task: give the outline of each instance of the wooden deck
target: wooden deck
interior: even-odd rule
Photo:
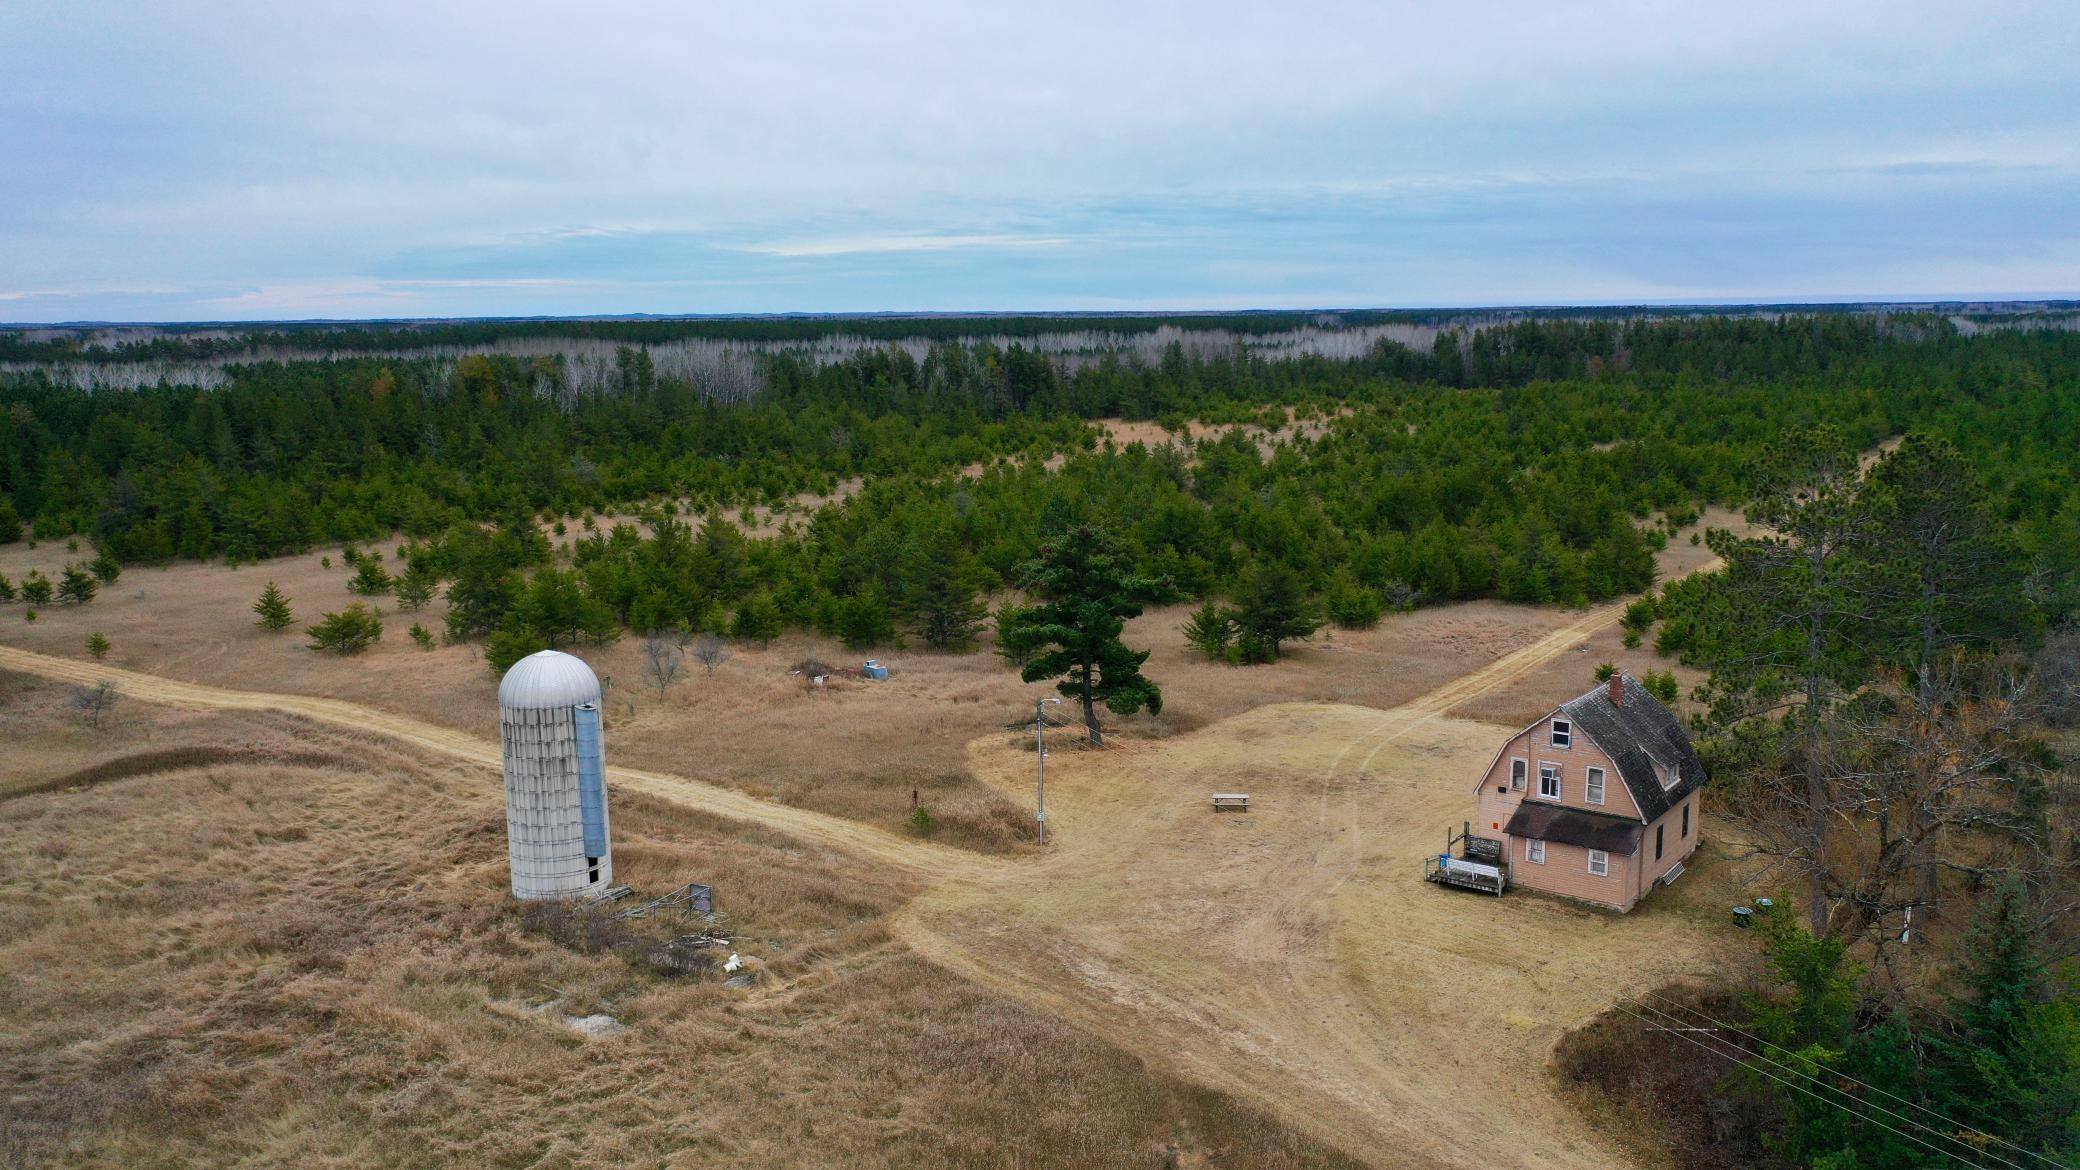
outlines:
[[[1470,824],[1463,824],[1459,832],[1448,832],[1446,849],[1440,854],[1426,858],[1424,876],[1426,881],[1476,890],[1499,896],[1507,889],[1509,865],[1503,856],[1502,842],[1496,839],[1474,836],[1470,830]]]

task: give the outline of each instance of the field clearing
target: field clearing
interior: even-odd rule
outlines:
[[[393,740],[272,713],[185,711],[127,702],[95,733],[65,710],[66,687],[0,673],[0,726],[12,746],[91,768],[104,779],[0,798],[0,852],[17,861],[0,880],[1,1164],[76,1166],[923,1166],[1158,1166],[1173,1142],[1188,1165],[1338,1167],[1354,1164],[1239,1103],[1149,1067],[1110,1044],[915,958],[889,943],[885,916],[919,888],[906,872],[616,789],[617,876],[654,890],[698,877],[719,887],[742,952],[760,959],[776,993],[745,997],[710,980],[663,980],[608,954],[580,954],[525,928],[508,902],[500,798],[482,767],[401,747]],[[139,756],[210,746],[235,750],[241,761],[153,766]],[[628,1032],[588,1041],[561,1018],[610,1012]]]
[[[885,881],[904,876],[918,893],[872,926],[845,928],[849,939],[775,965],[745,1007],[783,1011],[872,985],[911,951],[959,987],[1020,1004],[1076,1037],[1102,1037],[1135,1062],[1277,1118],[1279,1127],[1250,1126],[1279,1151],[1271,1165],[1328,1154],[1384,1165],[1418,1165],[1469,1153],[1499,1165],[1568,1167],[1626,1165],[1626,1154],[1550,1091],[1545,1067],[1557,1037],[1636,989],[1707,969],[1716,957],[1707,919],[1725,874],[1707,858],[1684,883],[1623,919],[1526,895],[1491,900],[1422,884],[1419,862],[1469,810],[1471,780],[1508,728],[1451,717],[1454,709],[1551,675],[1618,619],[1620,603],[1573,615],[1500,657],[1391,710],[1319,703],[1270,705],[1163,739],[1142,738],[1109,752],[1060,751],[1053,804],[1056,839],[1046,854],[989,859],[673,775],[613,767],[615,804],[732,817],[761,845],[805,838],[831,866],[871,861]],[[327,699],[233,691],[141,676],[121,677],[133,695],[195,706],[277,707],[442,753],[490,778],[495,744],[420,721]],[[968,766],[1008,802],[1022,797],[1030,755],[1022,738],[1002,729],[970,740]],[[83,682],[108,669],[0,649],[0,662]],[[1258,812],[1216,818],[1203,803],[1213,789],[1253,791]],[[500,867],[493,851],[472,906],[496,897]],[[1495,1084],[1537,1087],[1498,1112],[1488,1091]],[[1168,1123],[1168,1133],[1199,1133],[1204,1123]],[[496,821],[480,830],[495,850]],[[1164,1128],[1144,1116],[1139,1133]]]
[[[692,776],[770,800],[900,830],[915,789],[954,842],[993,852],[1023,848],[1027,819],[968,770],[967,743],[1031,713],[1034,700],[1055,693],[1047,684],[1025,684],[987,649],[966,656],[891,650],[875,652],[894,672],[884,684],[841,678],[827,690],[813,690],[786,671],[808,655],[842,667],[865,658],[818,636],[796,633],[762,648],[738,644],[710,678],[695,663],[663,697],[643,683],[641,639],[578,649],[609,685],[610,762]],[[496,739],[495,680],[472,644],[418,650],[405,633],[415,620],[439,632],[446,604],[403,614],[384,598],[385,638],[364,654],[345,659],[307,649],[300,626],[355,600],[343,559],[336,548],[244,566],[190,563],[128,570],[88,606],[45,608],[27,623],[20,604],[0,606],[5,644],[86,662],[85,640],[98,631],[113,643],[107,666],[236,689],[344,700],[485,738]],[[1392,708],[1578,619],[1582,611],[1478,601],[1390,615],[1372,631],[1327,630],[1314,642],[1294,644],[1279,664],[1241,669],[1205,661],[1181,636],[1190,605],[1157,608],[1129,624],[1129,641],[1154,649],[1147,671],[1165,687],[1165,712],[1115,721],[1123,739],[1165,739],[1273,702],[1322,701]],[[1585,687],[1598,661],[1640,672],[1658,665],[1649,650],[1624,651],[1615,626],[1605,626],[1574,651],[1477,700],[1467,713],[1500,722],[1523,721]],[[0,547],[0,570],[17,581],[33,566],[51,576],[82,555],[48,542]],[[277,581],[295,606],[298,626],[277,634],[255,628],[250,606],[268,581]],[[1664,579],[1694,570],[1710,557],[1684,535],[1672,540],[1660,558]],[[1714,510],[1700,523],[1724,526],[1740,518]]]
[[[699,879],[751,904],[762,982],[746,994],[650,978],[612,957],[578,954],[522,929],[505,900],[493,679],[470,647],[419,651],[394,634],[364,657],[338,660],[252,628],[245,609],[266,579],[282,581],[304,616],[346,603],[345,572],[312,556],[262,565],[133,571],[91,607],[49,611],[0,652],[0,665],[70,684],[112,678],[127,697],[98,733],[63,708],[67,687],[17,682],[1,708],[11,740],[39,745],[0,778],[0,846],[39,859],[0,887],[9,951],[4,1046],[31,1056],[11,1148],[60,1141],[79,1165],[117,1164],[171,1148],[174,1163],[213,1164],[232,1151],[260,1162],[711,1165],[751,1158],[809,1165],[1160,1165],[1173,1143],[1183,1165],[1427,1165],[1470,1157],[1500,1166],[1627,1166],[1630,1157],[1552,1090],[1548,1061],[1556,1039],[1638,989],[1710,969],[1729,943],[1714,926],[1732,877],[1709,843],[1683,882],[1624,919],[1521,893],[1497,900],[1423,884],[1420,864],[1473,809],[1472,781],[1504,735],[1587,685],[1600,660],[1642,672],[1656,660],[1618,645],[1619,602],[1577,612],[1477,602],[1392,615],[1374,631],[1337,631],[1264,668],[1210,665],[1182,644],[1183,606],[1152,612],[1130,627],[1172,698],[1162,717],[1121,720],[1110,751],[1088,752],[1059,732],[1050,769],[1050,846],[1022,843],[1033,761],[1029,738],[1007,727],[1052,688],[1024,685],[993,656],[890,655],[894,679],[810,688],[784,670],[805,653],[848,661],[823,640],[792,635],[660,696],[635,687],[636,641],[585,653],[611,684],[609,756],[620,878],[653,889]],[[355,955],[278,994],[285,954],[331,937],[338,919]],[[552,997],[559,1013],[607,1010],[634,1026],[624,1037],[585,1043],[537,1010]],[[931,842],[900,829],[913,785],[947,827]],[[1662,556],[1664,578],[1706,566],[1710,552],[1679,537]],[[597,1109],[550,1072],[573,1059],[611,1104]],[[253,939],[254,915],[297,917],[290,948]],[[1205,802],[1214,789],[1252,792],[1251,814],[1215,817]],[[106,665],[79,653],[91,628],[118,641]],[[536,1129],[517,1104],[530,1092],[556,1101]],[[64,1091],[83,1078],[115,1085],[116,1098]],[[80,1136],[98,1114],[117,1117],[102,1140]],[[121,1076],[115,1050],[156,1077]],[[218,1125],[231,1108],[267,1121]],[[270,988],[257,1008],[232,990]]]

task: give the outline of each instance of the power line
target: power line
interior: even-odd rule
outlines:
[[[1938,1129],[1889,1109],[1875,1102],[1856,1098],[1837,1084],[1831,1084],[1829,1080],[1758,1053],[1746,1053],[1754,1058],[1825,1089],[1830,1090],[1864,1107],[1884,1114],[1897,1120],[1910,1127],[1921,1130],[1971,1151],[1974,1156],[1990,1157],[2009,1170],[2025,1170],[2021,1166],[1994,1152],[1982,1149],[1952,1132]],[[1688,1022],[1685,1018],[1643,1003],[1639,1005],[1665,1018],[1684,1023]],[[1860,1081],[1842,1074],[1830,1074],[1837,1080],[1846,1080],[1853,1084],[1863,1085]],[[1728,1040],[1721,1039],[1720,1041],[1739,1051],[1739,1046]],[[1884,1124],[1866,1115],[1858,1114],[1862,1119],[1872,1121],[1877,1124]],[[1980,1132],[1969,1127],[1956,1127],[1976,1134]],[[1795,1055],[1781,1046],[1771,1045],[1788,1054]],[[1757,1072],[1764,1071],[1748,1065],[1743,1061],[1743,1065]],[[1697,1015],[1710,1020],[1700,1011]]]
[[[2035,1159],[2057,1170],[2070,1170],[2067,1164],[1991,1133],[1959,1122],[1925,1105],[1844,1074],[1836,1073],[1835,1078],[1853,1084],[1864,1090],[1890,1098],[1936,1119],[1952,1130],[1970,1132]],[[1708,1022],[1717,1028],[1741,1036],[1755,1044],[1791,1054],[1791,1050],[1717,1019],[1697,1007],[1685,1004],[1654,992],[1647,992],[1648,996],[1675,1007]],[[1934,1127],[1922,1126],[1935,1132]],[[1761,1060],[1769,1058],[1756,1054]],[[2015,1165],[2003,1159],[2004,1164]]]
[[[1667,1031],[1688,1043],[1692,1044],[1711,1054],[1730,1061],[1753,1072],[1849,1113],[1858,1120],[1868,1122],[1947,1158],[1958,1158],[1954,1152],[1946,1151],[1918,1137],[1870,1117],[1856,1113],[1841,1102],[1823,1096],[1802,1084],[1776,1075],[1717,1049],[1689,1034],[1668,1029],[1653,1019],[1635,1012],[1622,1003],[1617,1008],[1647,1025]],[[1967,1161],[1963,1164],[1970,1170],[1988,1170],[1983,1166]],[[1960,1139],[1949,1139],[1963,1144]],[[1718,1041],[1730,1045],[1731,1041]]]

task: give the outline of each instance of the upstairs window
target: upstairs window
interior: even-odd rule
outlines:
[[[1512,759],[1510,773],[1510,788],[1514,791],[1521,792],[1525,790],[1527,785],[1528,763],[1523,759]]]
[[[1609,871],[1608,860],[1608,852],[1601,850],[1590,850],[1588,856],[1588,872],[1594,876],[1607,876]]]
[[[1561,798],[1561,770],[1558,765],[1541,763],[1539,769],[1539,782],[1538,795],[1545,799],[1557,800]]]
[[[1551,722],[1551,745],[1556,748],[1567,748],[1571,746],[1571,722],[1567,720],[1556,719]]]
[[[1587,768],[1586,797],[1588,803],[1598,805],[1605,804],[1606,773],[1604,769],[1596,767]]]

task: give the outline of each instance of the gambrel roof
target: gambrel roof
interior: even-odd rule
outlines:
[[[1512,740],[1556,717],[1571,720],[1575,733],[1586,737],[1611,758],[1641,814],[1640,824],[1653,822],[1702,786],[1705,771],[1679,718],[1630,674],[1621,674],[1623,701],[1613,702],[1606,682],[1546,714],[1510,737],[1497,751],[1475,786],[1477,792]]]
[[[1613,702],[1608,685],[1600,685],[1558,709],[1615,763],[1645,823],[1652,823],[1704,784],[1704,769],[1679,718],[1631,675],[1622,675],[1622,702]]]

